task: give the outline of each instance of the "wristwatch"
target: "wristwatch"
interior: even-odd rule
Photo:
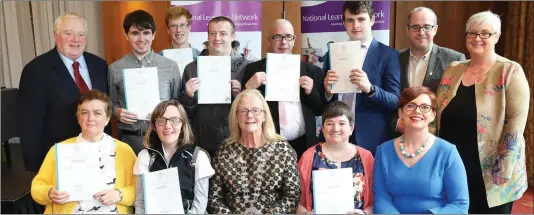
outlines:
[[[370,90],[367,94],[369,98],[370,97],[374,96],[375,92],[375,87],[376,86],[372,85],[371,85]]]
[[[122,201],[123,197],[123,193],[118,189],[114,189],[117,191],[118,191],[120,199],[119,198],[119,202]]]

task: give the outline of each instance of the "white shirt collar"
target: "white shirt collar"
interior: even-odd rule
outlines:
[[[102,139],[98,142],[96,143],[102,143],[106,142],[113,141],[113,138],[108,135],[109,134],[104,133]],[[84,139],[82,134],[81,132],[77,138],[76,143],[93,143],[88,141],[89,140]]]
[[[368,50],[373,40],[373,39],[372,35],[367,41],[363,42],[362,43],[363,47],[364,45]]]
[[[68,58],[58,51],[58,53],[63,61],[64,63],[67,67],[68,68],[72,67],[72,64],[75,62],[69,58]],[[76,60],[79,64],[79,68],[84,68],[85,64],[85,60],[83,54],[77,59]]]
[[[432,45],[431,43],[430,48],[425,55],[421,57],[421,59],[426,60],[428,59],[433,48],[433,43]],[[413,54],[411,48],[410,50],[410,57],[412,57],[416,59],[418,58]]]

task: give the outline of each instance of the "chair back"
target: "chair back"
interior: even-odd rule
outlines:
[[[17,100],[18,88],[5,88],[1,90],[1,135],[0,133],[1,138],[1,142],[3,143],[9,140],[14,137],[18,137],[17,128],[17,114],[18,116]]]

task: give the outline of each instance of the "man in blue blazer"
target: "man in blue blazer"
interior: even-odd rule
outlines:
[[[352,108],[355,113],[355,128],[351,137],[351,142],[364,148],[374,153],[378,145],[390,139],[392,132],[389,125],[391,120],[392,113],[397,110],[397,105],[400,94],[400,74],[399,55],[397,51],[379,42],[372,37],[371,28],[374,23],[373,10],[371,1],[346,1],[343,7],[343,23],[351,41],[361,41],[362,45],[361,49],[364,54],[364,63],[362,69],[356,68],[351,71],[350,78],[351,82],[359,87],[362,91],[362,93],[331,94],[331,84],[334,84],[339,78],[336,72],[330,69],[330,59],[326,57],[324,71],[326,75],[324,82],[326,100],[330,102],[337,100],[344,101]]]
[[[86,44],[87,23],[83,18],[73,13],[67,12],[54,21],[54,35],[56,47],[49,51],[35,58],[24,67],[19,84],[18,103],[19,110],[18,115],[18,130],[22,148],[25,167],[28,171],[34,172],[38,171],[45,156],[51,146],[66,139],[79,135],[81,130],[76,118],[77,104],[82,92],[94,89],[107,93],[108,89],[107,84],[107,63],[101,58],[93,54],[85,52]],[[106,129],[106,133],[111,134],[109,125]]]

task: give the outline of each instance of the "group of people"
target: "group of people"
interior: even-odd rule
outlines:
[[[26,168],[37,174],[32,183],[31,194],[35,201],[46,206],[45,213],[133,213],[144,213],[143,174],[178,166],[182,203],[187,213],[314,213],[312,172],[327,169],[352,168],[354,209],[347,213],[511,213],[513,201],[520,198],[527,188],[525,160],[525,142],[523,136],[529,105],[530,93],[525,75],[520,65],[495,53],[495,46],[501,33],[501,20],[497,15],[487,11],[472,15],[465,26],[466,46],[471,58],[467,61],[464,54],[434,44],[433,39],[438,30],[437,17],[430,8],[418,7],[410,12],[405,30],[410,40],[410,48],[400,52],[379,42],[371,36],[371,28],[375,21],[371,1],[347,1],[343,7],[343,23],[350,41],[361,41],[364,63],[362,68],[353,68],[349,80],[361,89],[362,93],[332,93],[330,86],[343,77],[329,67],[329,54],[325,56],[324,68],[300,62],[300,102],[266,101],[264,97],[268,80],[265,72],[267,59],[252,62],[235,53],[231,45],[235,38],[235,24],[223,15],[209,21],[207,54],[192,48],[194,56],[231,56],[231,104],[198,104],[196,93],[202,83],[197,77],[197,60],[186,66],[181,77],[177,64],[152,50],[156,25],[150,13],[140,10],[129,13],[124,19],[123,28],[132,48],[130,53],[108,66],[104,60],[85,51],[87,27],[85,20],[76,14],[66,13],[54,22],[55,48],[33,60],[24,67],[19,89],[19,128]],[[92,143],[99,146],[101,173],[111,180],[102,182],[103,191],[94,194],[94,200],[67,202],[69,193],[57,189],[55,143],[71,144]],[[161,102],[146,121],[127,110],[122,72],[124,68],[157,67]],[[165,25],[172,40],[172,48],[190,48],[188,37],[191,27],[191,13],[181,6],[167,9]],[[270,26],[267,41],[270,53],[291,54],[297,38],[291,22],[279,18]],[[109,122],[113,116],[118,120],[119,140],[110,136]],[[315,116],[322,116],[321,137],[316,136]]]

